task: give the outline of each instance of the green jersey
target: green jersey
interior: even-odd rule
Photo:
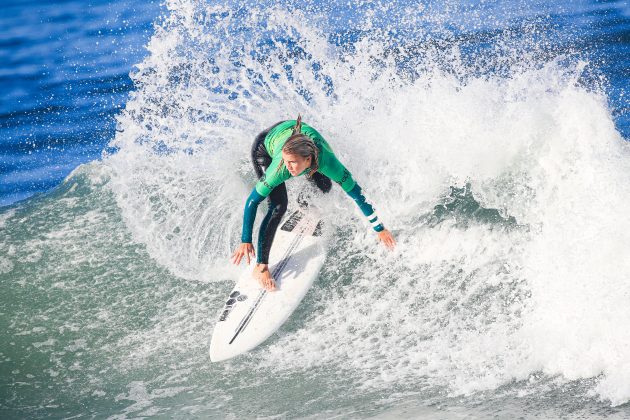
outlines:
[[[282,160],[282,148],[292,133],[296,123],[294,119],[279,124],[269,131],[265,139],[264,144],[267,151],[272,158],[272,161],[262,178],[258,182],[255,187],[257,193],[263,197],[267,197],[273,189],[287,180],[292,177]],[[305,123],[301,123],[301,133],[306,135],[312,139],[319,151],[318,159],[319,165],[318,171],[340,185],[344,191],[349,192],[355,187],[356,183],[349,172],[339,161],[335,156],[330,146],[322,136],[316,130]],[[310,168],[307,169],[299,175],[302,175],[310,172]]]

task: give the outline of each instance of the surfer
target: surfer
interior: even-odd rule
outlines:
[[[232,262],[238,265],[244,257],[250,264],[250,257],[257,256],[257,262],[253,275],[266,290],[275,290],[275,282],[269,271],[268,260],[273,240],[281,219],[286,211],[288,202],[287,191],[284,182],[292,177],[304,175],[323,193],[329,192],[332,186],[331,180],[336,181],[356,203],[372,226],[380,241],[389,249],[393,249],[396,241],[379,219],[373,207],[365,198],[360,187],[352,177],[349,171],[341,164],[324,138],[313,128],[301,121],[301,115],[296,119],[281,122],[264,131],[257,136],[252,147],[252,161],[259,180],[246,201],[244,213],[241,243],[232,256]],[[255,253],[252,241],[252,233],[257,207],[267,196],[269,200],[268,212],[261,223],[257,251]]]

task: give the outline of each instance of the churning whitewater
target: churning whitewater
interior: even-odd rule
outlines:
[[[13,383],[4,389],[2,409],[11,415],[216,417],[370,415],[445,412],[462,406],[467,413],[559,416],[565,409],[577,415],[629,416],[630,384],[630,260],[625,256],[630,237],[630,147],[614,125],[603,81],[585,54],[553,46],[554,32],[535,20],[507,30],[488,30],[483,40],[463,36],[464,28],[445,30],[451,9],[439,10],[417,4],[363,5],[357,15],[328,19],[328,6],[218,5],[182,0],[169,2],[147,47],[148,55],[131,75],[136,87],[117,121],[117,131],[100,160],[80,166],[55,191],[0,211],[0,279],[7,294],[1,306],[8,340],[1,348],[2,371]],[[219,364],[211,364],[206,350],[222,300],[244,268],[229,266],[229,255],[240,239],[243,204],[255,182],[248,152],[256,133],[278,121],[298,115],[320,131],[372,200],[386,226],[395,234],[399,245],[392,253],[382,248],[354,204],[337,185],[328,195],[312,195],[323,212],[332,243],[319,278],[291,319],[275,336],[247,355]],[[299,179],[288,182],[290,212],[306,182]],[[399,10],[413,10],[402,18],[389,20]],[[354,30],[340,30],[350,21]]]

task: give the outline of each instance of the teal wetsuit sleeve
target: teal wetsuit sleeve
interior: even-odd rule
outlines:
[[[365,197],[362,193],[361,188],[356,182],[354,186],[349,192],[348,190],[348,195],[352,198],[361,210],[364,215],[371,224],[374,230],[377,232],[384,230],[384,226],[379,220],[374,208],[369,202],[367,202]]]
[[[241,241],[244,243],[252,243],[252,239],[253,227],[256,215],[258,205],[263,201],[265,197],[264,197],[257,192],[255,187],[246,201],[243,218],[242,234]]]
[[[341,186],[343,190],[348,193],[357,185],[351,174],[339,160],[331,152],[324,154],[320,157],[320,166],[319,171]]]

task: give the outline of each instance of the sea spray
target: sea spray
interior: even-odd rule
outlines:
[[[415,31],[419,38],[402,44],[392,28],[356,32],[356,43],[336,45],[299,10],[251,8],[245,19],[238,8],[193,3],[171,4],[171,14],[158,29],[149,47],[151,54],[134,76],[138,88],[119,120],[120,131],[111,146],[120,150],[103,162],[113,170],[111,186],[128,227],[156,260],[177,275],[206,282],[224,278],[226,259],[239,238],[243,201],[254,182],[248,149],[255,134],[280,119],[304,115],[327,139],[367,193],[401,244],[393,254],[385,254],[357,215],[352,202],[339,191],[315,199],[325,208],[336,242],[321,278],[326,288],[317,292],[320,307],[296,333],[283,338],[264,352],[267,366],[282,365],[282,370],[317,365],[352,370],[365,386],[419,383],[445,387],[455,394],[493,389],[541,371],[571,380],[603,375],[596,392],[618,404],[629,398],[609,390],[608,381],[617,381],[622,348],[630,337],[616,327],[630,320],[620,301],[630,269],[623,261],[625,192],[628,150],[614,128],[607,105],[597,86],[584,86],[586,62],[541,46],[518,48],[509,32],[500,53],[466,55],[464,42],[450,44],[427,42],[425,32]],[[517,228],[472,220],[462,225],[448,217],[436,226],[426,223],[453,186],[467,185],[481,208],[494,209],[500,220],[513,220]],[[494,56],[502,71],[492,73],[484,60]],[[289,190],[292,197],[304,184],[291,180]],[[340,272],[344,287],[330,277]],[[359,301],[371,303],[357,311]]]
[[[21,415],[226,416],[325,415],[368,416],[410,399],[413,406],[466,407],[466,412],[511,417],[527,414],[557,417],[554,409],[621,414],[628,399],[626,280],[630,271],[623,254],[626,238],[628,148],[614,126],[602,83],[587,54],[576,54],[542,14],[501,30],[503,7],[484,6],[477,14],[452,17],[457,5],[361,5],[357,16],[339,4],[332,20],[325,5],[290,6],[214,5],[196,1],[172,1],[147,48],[150,54],[132,75],[136,89],[118,120],[118,131],[101,160],[78,168],[57,190],[3,213],[0,229],[0,278],[7,291],[3,307],[8,340],[0,349],[6,398]],[[338,188],[312,201],[326,212],[327,227],[333,239],[324,270],[302,304],[276,336],[247,355],[220,365],[208,362],[208,338],[224,297],[243,268],[229,267],[228,258],[240,238],[243,204],[255,181],[248,154],[255,134],[280,120],[300,114],[329,140],[337,156],[352,172],[399,243],[394,253],[381,247],[351,200]],[[287,182],[291,204],[306,184],[302,178]]]

